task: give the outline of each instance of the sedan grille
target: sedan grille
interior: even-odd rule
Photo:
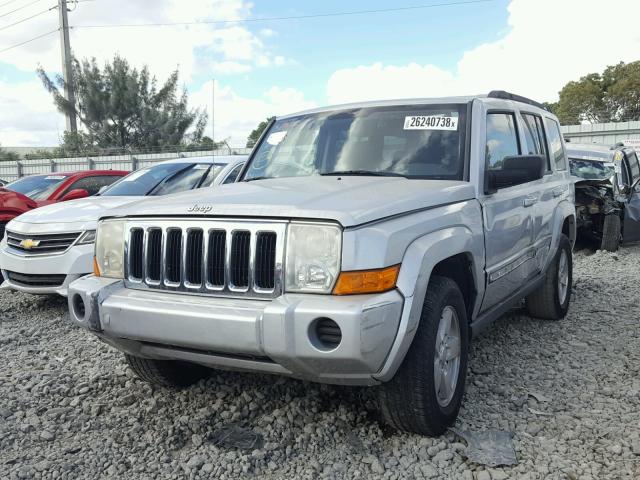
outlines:
[[[282,293],[282,260],[284,248],[284,235],[286,224],[282,222],[272,222],[256,223],[239,221],[235,222],[207,221],[142,221],[129,222],[125,263],[127,284],[131,288],[153,289],[224,296],[246,296],[258,298],[272,298]]]
[[[22,234],[6,230],[8,246],[15,251],[17,250],[21,255],[39,255],[63,253],[77,240],[81,232],[53,234]]]

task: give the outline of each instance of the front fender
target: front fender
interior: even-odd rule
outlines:
[[[560,242],[560,236],[563,232],[563,226],[566,219],[570,219],[568,236],[572,246],[572,249],[575,244],[577,232],[576,227],[575,205],[567,199],[557,204],[554,212],[553,223],[551,247],[542,270],[544,273],[554,257]]]
[[[472,230],[465,226],[455,226],[427,234],[417,239],[407,247],[402,263],[397,284],[398,289],[405,297],[405,305],[395,341],[386,362],[382,369],[375,377],[382,381],[389,381],[395,374],[403,360],[410,346],[418,326],[427,289],[434,267],[442,261],[459,254],[467,254],[471,260],[471,266],[475,287],[477,292],[476,303],[473,307],[473,314],[476,314],[484,293],[484,238],[480,223],[479,228]]]

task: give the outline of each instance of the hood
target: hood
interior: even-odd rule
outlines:
[[[0,187],[0,209],[5,210],[17,210],[22,211],[37,207],[37,203],[30,198],[20,193],[4,188]]]
[[[474,198],[474,187],[467,182],[453,181],[406,179],[401,177],[331,176],[309,176],[259,180],[251,182],[242,182],[170,195],[160,198],[147,199],[109,212],[109,216],[203,216],[264,217],[336,220],[345,227],[353,226],[410,211],[462,201]]]
[[[57,203],[39,208],[26,213],[19,217],[20,223],[41,224],[80,223],[93,222],[97,221],[107,210],[132,202],[139,198],[126,196],[117,197],[94,197]]]

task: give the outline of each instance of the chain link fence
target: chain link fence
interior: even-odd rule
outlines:
[[[161,153],[124,153],[112,155],[92,156],[82,156],[63,158],[26,159],[0,161],[0,179],[9,182],[28,175],[71,171],[94,170],[136,170],[154,163],[182,157],[191,157],[227,155],[247,155],[251,152],[251,148],[236,148],[230,147],[213,150],[203,151],[165,151]]]

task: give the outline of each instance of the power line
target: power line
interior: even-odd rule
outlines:
[[[0,53],[3,53],[7,51],[18,47],[34,41],[54,33],[58,32],[59,30],[57,27],[56,29],[40,35],[32,38],[28,40],[22,42],[0,50]]]
[[[22,6],[13,10],[0,15],[0,18],[4,17],[21,10],[26,8],[32,5],[41,1],[43,0],[34,0],[32,2]]]
[[[439,7],[456,6],[485,3],[493,2],[497,0],[466,0],[462,1],[432,4],[426,4],[403,7],[397,7],[382,9],[376,9],[352,11],[335,12],[294,16],[270,17],[254,18],[234,20],[221,20],[182,22],[152,23],[124,24],[112,24],[78,25],[72,28],[104,28],[127,27],[175,26],[180,26],[204,24],[215,24],[222,25],[227,24],[246,23],[270,21],[277,21],[318,18],[386,13],[401,11],[435,8]]]
[[[39,16],[52,10],[56,8],[55,6],[48,9],[42,11],[31,16],[15,22],[4,26],[0,27],[0,31],[7,29],[11,27],[25,22]]]

